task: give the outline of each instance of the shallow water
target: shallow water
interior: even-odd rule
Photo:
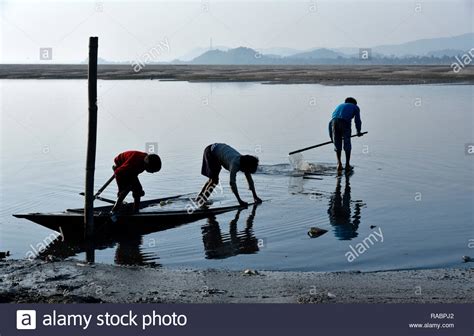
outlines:
[[[145,150],[147,145],[156,143],[165,165],[159,174],[141,176],[147,199],[199,191],[206,179],[200,175],[202,151],[211,142],[227,142],[244,153],[258,154],[262,165],[254,178],[259,196],[267,202],[254,209],[232,212],[142,237],[131,237],[110,243],[107,247],[96,251],[96,260],[104,263],[149,264],[171,267],[328,271],[333,270],[373,270],[459,266],[463,255],[474,255],[468,241],[474,238],[474,188],[473,175],[474,157],[465,155],[465,144],[473,141],[473,86],[440,85],[422,86],[349,86],[331,87],[316,85],[264,85],[256,83],[232,83],[228,84],[144,81],[99,81],[99,122],[96,177],[96,189],[111,175],[112,160],[116,153],[129,149]],[[11,217],[13,213],[54,211],[83,206],[83,199],[77,194],[83,189],[86,139],[87,103],[87,82],[78,80],[1,80],[1,178],[0,251],[11,250],[13,258],[21,258],[48,238],[50,231],[28,221]],[[363,127],[370,134],[353,140],[353,175],[336,177],[334,153],[330,145],[305,152],[304,158],[314,170],[310,175],[292,171],[287,155],[288,151],[327,141],[327,123],[332,110],[347,96],[357,97],[361,108]],[[234,204],[226,171],[222,176],[224,191],[214,197],[216,203]],[[362,250],[356,246],[375,231],[384,235]],[[326,229],[327,233],[317,238],[310,238],[307,233],[311,227]],[[239,186],[244,199],[251,200],[243,177],[239,176]],[[362,252],[350,263],[348,257],[351,247]],[[116,190],[114,185],[103,194],[112,199]],[[84,258],[84,253],[79,251],[77,258]]]

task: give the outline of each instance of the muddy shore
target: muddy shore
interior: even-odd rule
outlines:
[[[119,303],[307,303],[474,303],[473,287],[474,269],[467,268],[372,272],[332,272],[328,273],[306,272],[273,272],[259,271],[255,272],[212,270],[179,270],[133,266],[129,267],[100,264],[89,265],[76,261],[49,262],[21,260],[0,261],[0,302],[37,303],[98,303],[102,302]]]
[[[287,66],[275,65],[244,66],[240,65],[147,65],[139,72],[134,72],[131,65],[124,64],[120,65],[98,65],[98,78],[105,80],[123,80],[144,79],[199,82],[261,82],[269,84],[312,84],[335,85],[395,85],[418,84],[474,84],[474,66],[467,66],[456,74],[449,65],[421,66],[385,65],[355,66],[321,65],[305,66],[291,65]],[[39,64],[30,65],[0,64],[0,79],[87,79],[87,65],[62,65],[58,64],[44,65]]]

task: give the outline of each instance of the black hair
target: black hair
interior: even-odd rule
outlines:
[[[240,159],[240,168],[242,172],[249,173],[255,173],[258,167],[259,161],[257,157],[249,155],[242,155]]]
[[[149,170],[156,172],[160,171],[162,166],[161,158],[156,154],[148,154],[145,158],[145,162],[148,166]]]
[[[357,103],[356,99],[352,97],[349,97],[345,99],[345,103],[351,103],[355,105],[357,105]]]

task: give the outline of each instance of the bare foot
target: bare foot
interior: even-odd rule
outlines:
[[[349,172],[353,170],[353,166],[347,165],[346,164],[345,171],[348,172]]]
[[[199,196],[193,201],[200,207],[203,208],[208,208],[210,204],[211,205],[213,204],[212,200],[207,200]]]
[[[343,167],[341,163],[340,162],[337,166],[337,171],[340,172],[343,170]]]

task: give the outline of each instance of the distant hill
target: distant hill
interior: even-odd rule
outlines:
[[[396,45],[385,45],[373,47],[371,51],[388,56],[404,57],[405,56],[423,56],[433,51],[436,51],[442,49],[465,50],[469,50],[474,47],[474,33],[469,33],[452,37],[435,38],[418,40]]]
[[[178,58],[181,62],[182,61],[188,62],[210,50],[210,48],[208,47],[198,47],[196,48],[195,48]],[[217,50],[226,51],[230,49],[232,49],[231,48],[224,46],[216,46],[211,50]]]
[[[431,51],[427,53],[427,56],[432,57],[445,57],[443,56],[453,57],[461,55],[465,53],[466,51],[458,49],[442,49],[444,50],[439,50]]]
[[[269,48],[257,50],[245,47],[223,50],[217,49],[205,51],[200,55],[188,61],[182,60],[177,60],[172,63],[194,64],[251,65],[268,64],[285,65],[330,64],[339,64],[343,65],[356,64],[449,64],[455,56],[463,54],[474,47],[474,33],[469,33],[458,36],[417,40],[395,45],[386,45],[371,47],[371,60],[359,60],[359,48],[339,48],[335,49],[319,48],[299,52],[295,49],[289,48]]]
[[[323,48],[319,48],[311,51],[310,51],[299,53],[289,56],[289,58],[296,59],[336,59],[340,57],[344,57],[348,56],[338,52],[336,52],[330,49]]]
[[[253,49],[244,47],[238,47],[240,48],[231,49],[227,51],[217,50],[210,50],[199,56],[195,58],[188,63],[195,64],[234,64],[238,65],[265,64],[271,64],[274,59],[271,57],[262,55],[257,51]]]
[[[320,60],[337,59],[344,56],[343,54],[335,52],[329,49],[321,48],[306,52],[299,53],[285,57],[280,55],[262,54],[254,49],[243,47],[232,49],[226,51],[218,50],[211,50],[206,52],[190,61],[191,64],[234,64],[238,65],[247,64],[292,64],[307,63],[316,60]]]
[[[170,62],[151,62],[151,64],[185,64],[260,65],[264,64],[287,65],[330,64],[348,65],[353,64],[450,64],[450,61],[454,61],[454,57],[465,54],[474,47],[474,33],[468,33],[450,37],[422,39],[394,45],[364,46],[370,48],[372,60],[359,60],[359,48],[350,47],[332,48],[316,48],[305,50],[284,47],[262,48],[254,49],[242,46],[237,48],[230,48],[226,46],[217,46],[211,50],[204,47],[195,48],[180,57]],[[130,61],[111,61],[100,57],[97,64],[130,64]],[[85,59],[81,64],[87,64],[89,60]]]
[[[430,56],[418,56],[398,58],[381,56],[377,54],[372,56],[370,60],[365,60],[361,59],[357,56],[345,57],[340,56],[334,57],[335,55],[331,53],[320,54],[331,58],[318,58],[314,55],[311,57],[279,57],[281,56],[272,57],[268,55],[261,55],[253,49],[241,47],[224,52],[219,50],[209,51],[189,62],[176,61],[175,64],[191,64],[214,65],[325,65],[387,65],[391,64],[396,65],[448,65],[455,61],[454,57],[444,55],[440,57]]]
[[[286,57],[300,53],[304,52],[304,51],[292,48],[280,47],[274,47],[272,48],[259,48],[257,49],[260,53],[268,55],[273,55],[282,57]]]

